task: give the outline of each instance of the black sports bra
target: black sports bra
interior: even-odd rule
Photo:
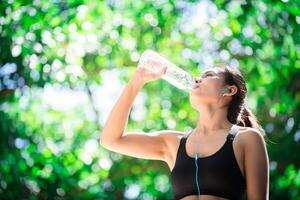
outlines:
[[[234,154],[232,143],[235,136],[234,134],[229,133],[223,146],[215,153],[209,156],[196,159],[189,156],[186,152],[186,141],[189,134],[181,137],[175,164],[171,172],[171,183],[174,200],[177,200],[189,195],[207,194],[225,198],[232,200],[240,200],[244,198],[246,187],[246,182],[244,177],[241,172]],[[195,179],[196,175],[198,179]]]

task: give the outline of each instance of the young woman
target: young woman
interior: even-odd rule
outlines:
[[[165,72],[166,68],[156,74],[150,73],[142,68],[137,68],[123,92],[110,113],[102,132],[100,139],[100,144],[109,150],[141,159],[161,160],[167,163],[171,172],[172,191],[174,199],[191,200],[212,200],[243,199],[247,196],[247,200],[265,200],[269,198],[269,161],[265,139],[266,134],[258,123],[256,118],[244,105],[247,90],[245,82],[241,74],[225,65],[218,65],[208,70],[200,77],[194,80],[198,86],[190,91],[189,99],[192,107],[200,113],[196,127],[187,133],[173,130],[163,130],[152,133],[138,132],[125,132],[128,116],[134,100],[140,89],[148,82],[159,79]]]

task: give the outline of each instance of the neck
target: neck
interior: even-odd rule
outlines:
[[[200,116],[199,117],[195,131],[194,129],[195,134],[200,134],[204,136],[211,136],[217,134],[217,131],[222,130],[230,130],[233,124],[227,120],[227,107],[217,107],[205,105],[200,108],[199,109]]]

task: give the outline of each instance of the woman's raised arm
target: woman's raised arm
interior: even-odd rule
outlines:
[[[128,132],[124,134],[125,128],[127,124],[130,110],[135,99],[138,93],[145,83],[159,79],[166,71],[166,68],[162,69],[160,72],[155,74],[150,72],[143,68],[137,68],[121,95],[114,106],[104,126],[102,133],[100,137],[100,144],[106,148],[113,151],[123,154],[139,158],[159,160],[165,160],[165,154],[167,149],[167,145],[165,141],[165,138],[178,131],[167,131],[169,130],[154,132],[156,133],[147,134],[143,132]]]

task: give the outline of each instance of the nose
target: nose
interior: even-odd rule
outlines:
[[[199,87],[199,83],[202,81],[198,78],[196,77],[193,77],[193,80],[196,86],[195,88],[198,88]]]
[[[195,77],[197,78],[194,78],[195,83],[197,83],[197,84],[201,82],[201,79],[199,77]]]

